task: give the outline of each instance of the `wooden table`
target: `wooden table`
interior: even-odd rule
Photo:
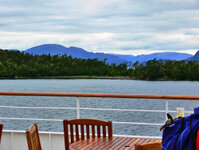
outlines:
[[[71,144],[70,145],[70,150],[134,150],[135,148],[135,144],[140,144],[152,142],[156,141],[160,141],[160,139],[139,138],[123,137],[113,137],[112,139],[104,138],[99,138],[84,140],[78,141]]]

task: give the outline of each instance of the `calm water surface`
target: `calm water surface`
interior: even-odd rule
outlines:
[[[14,91],[37,92],[65,92],[88,93],[105,93],[128,94],[149,94],[172,95],[199,95],[199,82],[183,81],[146,81],[124,80],[93,79],[87,79],[49,80],[40,80],[0,80],[0,91]],[[84,98],[80,98],[80,106],[83,107],[106,108],[115,108],[138,109],[150,109],[161,110],[165,109],[165,102],[161,100],[127,99],[122,99]],[[130,122],[140,122],[163,123],[166,115],[163,113],[119,112],[105,111],[91,111],[81,110],[80,115],[83,118],[93,118],[106,120]],[[44,107],[48,106],[53,107],[76,107],[76,98],[66,98],[62,97],[58,98],[54,97],[18,97],[0,96],[0,105],[13,106],[27,106]],[[43,110],[41,109],[37,110],[33,109],[29,110],[25,109],[19,110],[20,109],[0,108],[1,117],[11,117],[57,119],[65,119],[63,118],[71,119],[76,117],[76,111],[70,110]],[[5,129],[16,130],[25,130],[33,123],[38,123],[39,127],[39,130],[48,131],[62,131],[62,122],[29,121],[1,120],[5,125]],[[122,125],[114,124],[114,134],[144,135],[162,136],[159,130],[159,126],[149,126],[127,125]],[[178,107],[184,107],[186,111],[192,111],[194,107],[199,107],[199,102],[195,101],[169,101],[169,109],[174,111]]]

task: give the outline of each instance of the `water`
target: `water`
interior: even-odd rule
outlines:
[[[58,80],[53,79],[49,80],[0,80],[0,91],[14,91],[37,92],[64,92],[87,93],[104,93],[127,94],[147,94],[170,95],[194,95],[198,96],[199,82],[185,81],[145,81],[125,80],[91,79],[78,79]],[[165,110],[165,102],[162,100],[124,99],[96,98],[80,98],[80,107],[108,108],[142,109]],[[105,120],[128,122],[128,121],[135,122],[163,123],[165,118],[165,113],[152,113],[130,112],[97,111],[93,111],[81,110],[80,115],[83,118],[93,118]],[[5,96],[0,96],[0,105],[15,106],[37,106],[48,107],[46,106],[55,107],[76,107],[76,98],[52,97],[21,97],[17,96],[13,97]],[[18,109],[0,108],[1,117],[33,118],[65,119],[72,119],[76,117],[76,110],[36,110],[32,109],[30,110],[24,109],[20,110]],[[0,120],[5,125],[5,129],[16,130],[26,130],[30,124],[35,123],[39,124],[39,130],[46,131],[52,131],[61,132],[63,131],[62,122],[31,121],[30,121]],[[161,136],[161,132],[159,130],[159,126],[122,125],[114,124],[113,126],[114,134],[143,135]],[[177,107],[184,107],[186,111],[193,111],[193,108],[199,106],[199,101],[173,101],[169,101],[169,110],[176,110]]]

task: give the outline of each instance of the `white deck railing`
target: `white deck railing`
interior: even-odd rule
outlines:
[[[86,110],[105,111],[109,111],[138,112],[160,112],[165,113],[165,117],[167,112],[177,112],[169,110],[168,100],[199,100],[199,96],[186,96],[166,95],[140,95],[120,94],[106,94],[86,93],[53,93],[25,92],[0,92],[0,96],[38,96],[59,97],[76,97],[76,107],[30,107],[10,106],[4,106],[0,105],[0,108],[21,109],[39,109],[68,110],[76,110],[76,118],[80,118],[81,110]],[[142,99],[149,99],[147,100],[154,99],[165,100],[165,110],[153,110],[133,109],[122,109],[102,108],[89,108],[81,107],[80,104],[80,99],[78,99],[82,97],[91,97],[112,98],[121,98]],[[57,122],[62,121],[64,120],[57,119],[53,119],[33,118],[17,118],[1,117],[0,115],[0,120],[26,120],[47,121],[52,121]],[[123,122],[113,121],[114,124],[121,124],[142,125],[159,126],[163,124],[161,123],[156,123],[136,122]],[[191,111],[186,111],[183,113],[194,113]]]

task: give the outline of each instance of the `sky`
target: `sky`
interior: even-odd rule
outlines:
[[[73,46],[80,47],[90,52],[116,53],[121,54],[130,54],[134,55],[143,54],[147,54],[157,52],[183,52],[193,54],[199,49],[199,0],[0,0],[0,48],[5,49],[14,49],[25,50],[34,46],[45,44],[60,44],[67,47]]]

